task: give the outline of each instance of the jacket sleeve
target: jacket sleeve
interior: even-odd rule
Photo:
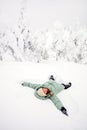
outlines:
[[[56,95],[54,95],[50,97],[51,101],[53,102],[57,109],[62,110],[60,109],[64,106],[63,105],[62,103]]]
[[[28,87],[35,89],[37,89],[35,88],[40,86],[40,84],[34,84],[27,82],[22,83],[23,86]]]

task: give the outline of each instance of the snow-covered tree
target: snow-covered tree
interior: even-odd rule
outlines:
[[[66,26],[58,22],[59,23],[55,22],[57,23],[49,29],[45,31],[41,30],[43,31],[32,32],[30,29],[29,22],[27,21],[26,14],[26,8],[27,0],[22,0],[20,11],[20,14],[18,22],[13,28],[7,28],[2,32],[0,32],[0,60],[3,61],[22,61],[41,62],[44,60],[55,60],[57,61],[63,59],[61,60],[72,61],[78,63],[80,63],[87,64],[87,26],[83,26],[79,24],[69,25],[71,26]]]

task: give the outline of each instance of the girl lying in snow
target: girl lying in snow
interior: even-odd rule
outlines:
[[[48,81],[43,84],[31,84],[33,83],[24,82],[23,81],[22,86],[25,86],[35,89],[35,96],[40,99],[45,100],[46,99],[50,99],[54,104],[57,108],[58,109],[64,114],[67,116],[68,116],[67,110],[66,109],[63,105],[61,101],[60,101],[56,95],[60,92],[65,89],[69,89],[67,88],[71,87],[71,83],[65,84],[60,84],[56,82],[52,74],[49,79],[49,81]]]

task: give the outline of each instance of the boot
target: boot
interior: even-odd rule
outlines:
[[[70,81],[68,84],[62,84],[64,87],[64,89],[69,89],[67,88],[72,87],[70,86],[72,85]]]
[[[50,80],[55,80],[52,74],[49,79]]]

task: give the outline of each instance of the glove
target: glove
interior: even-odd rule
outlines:
[[[24,83],[20,84],[23,86],[24,86]]]
[[[68,116],[67,110],[63,107],[61,108],[61,112],[67,116]]]
[[[20,85],[25,86],[25,82],[24,82]]]

